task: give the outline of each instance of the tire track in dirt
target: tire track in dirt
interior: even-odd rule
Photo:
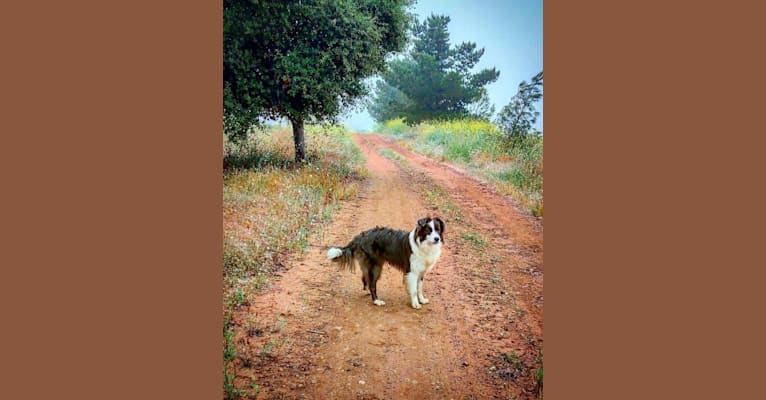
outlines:
[[[468,224],[447,219],[446,241],[441,258],[426,279],[424,289],[431,302],[418,311],[410,307],[400,272],[386,266],[378,285],[379,296],[387,303],[382,308],[372,305],[369,294],[363,291],[359,273],[339,272],[326,258],[326,245],[344,245],[360,231],[379,225],[410,230],[417,219],[428,213],[447,216],[436,206],[425,201],[423,191],[429,183],[377,153],[380,146],[393,147],[375,135],[355,135],[354,139],[364,152],[370,174],[357,198],[343,205],[323,235],[314,235],[309,253],[293,259],[279,278],[249,307],[234,313],[234,324],[244,327],[235,337],[239,354],[235,384],[244,389],[253,381],[261,387],[257,398],[280,399],[450,399],[532,397],[529,371],[537,355],[536,348],[542,341],[542,310],[538,312],[514,295],[521,290],[505,277],[504,266],[516,262],[494,247],[497,241],[489,241],[497,268],[487,269],[485,255],[479,255],[462,236],[469,232],[477,232],[476,223],[484,223],[483,217],[476,217],[476,208],[484,205],[463,203],[469,196],[438,180],[472,222]],[[514,351],[528,368],[510,368],[498,361],[499,355]],[[516,257],[525,258],[521,251],[529,253],[530,241],[513,242],[529,233],[509,237]],[[429,175],[445,167],[412,160],[413,167],[428,168]],[[483,226],[479,229],[484,236],[496,231]],[[502,274],[504,278],[495,281],[496,274]],[[400,151],[409,160],[413,156]]]

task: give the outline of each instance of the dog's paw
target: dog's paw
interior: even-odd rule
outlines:
[[[381,306],[385,305],[385,302],[379,299],[375,300],[372,302],[377,306]]]
[[[424,297],[420,297],[419,299],[419,303],[424,304],[425,304],[429,303],[429,299],[428,299]]]
[[[421,305],[417,302],[413,302],[412,305],[413,308],[416,309],[421,309]]]

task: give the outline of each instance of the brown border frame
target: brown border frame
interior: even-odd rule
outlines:
[[[91,1],[71,3],[8,3],[0,14],[2,60],[2,174],[4,183],[2,260],[3,372],[0,398],[218,398],[222,397],[221,304],[222,177],[221,172],[222,3],[211,2],[135,2],[107,3]]]
[[[221,3],[135,2],[108,4],[93,1],[72,3],[8,3],[0,14],[2,131],[3,233],[0,292],[4,320],[2,398],[217,398],[221,396]],[[758,387],[762,347],[758,290],[763,276],[742,275],[741,266],[760,265],[758,220],[762,219],[762,171],[759,120],[763,12],[741,1],[716,7],[700,2],[544,1],[546,93],[546,309],[545,332],[546,398],[741,398]]]

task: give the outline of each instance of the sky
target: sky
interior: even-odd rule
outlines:
[[[496,114],[504,106],[509,103],[512,96],[516,94],[520,81],[529,81],[534,75],[543,70],[542,0],[418,0],[413,10],[421,21],[431,14],[448,15],[451,20],[448,26],[451,46],[466,41],[475,42],[479,48],[484,47],[486,52],[471,72],[493,67],[500,71],[499,80],[487,86],[491,102],[495,105]],[[365,109],[347,114],[341,122],[354,131],[370,131],[375,122]],[[542,131],[542,103],[535,107],[541,113],[535,127]]]

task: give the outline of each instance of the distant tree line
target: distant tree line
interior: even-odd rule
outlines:
[[[423,121],[469,118],[491,120],[495,113],[495,106],[490,102],[486,86],[498,80],[500,72],[493,68],[483,69],[474,73],[473,69],[484,54],[484,48],[478,48],[475,42],[464,42],[454,46],[450,45],[448,26],[450,17],[432,14],[422,22],[415,21],[412,28],[412,41],[409,51],[388,63],[388,67],[376,84],[374,94],[368,102],[368,111],[375,120],[380,123],[401,117],[407,125],[414,125]],[[520,84],[518,93],[512,97],[510,103],[501,109],[494,121],[505,133],[512,142],[523,136],[540,134],[533,128],[539,114],[534,107],[542,98],[543,74],[541,70],[528,84],[525,80]]]

